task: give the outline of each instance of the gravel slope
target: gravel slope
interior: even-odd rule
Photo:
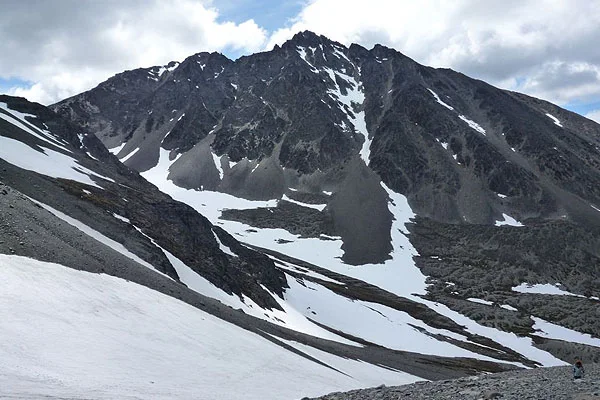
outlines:
[[[564,400],[570,399],[577,400],[600,399],[600,364],[586,364],[586,378],[577,381],[572,379],[571,367],[556,367],[514,371],[433,382],[425,382],[395,387],[382,387],[358,390],[344,393],[334,393],[318,398],[322,400],[381,400],[414,399],[418,400],[433,399],[439,400],[452,399],[470,400],[483,399],[523,400],[527,399]]]

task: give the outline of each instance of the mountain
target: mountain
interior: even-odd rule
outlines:
[[[18,211],[4,207],[3,218],[25,218],[36,230],[34,245],[26,247],[20,220],[6,220],[0,251],[122,278],[183,301],[275,343],[287,350],[355,378],[355,386],[377,385],[368,376],[381,374],[380,365],[395,371],[385,383],[406,383],[421,379],[433,380],[520,367],[564,365],[577,356],[600,361],[599,301],[600,235],[600,125],[546,102],[496,88],[453,71],[422,66],[397,51],[377,45],[370,51],[356,44],[348,47],[306,31],[279,47],[233,61],[217,53],[200,53],[164,66],[124,71],[93,89],[46,108],[16,98],[0,97],[0,126],[0,175]],[[55,213],[49,215],[18,193],[25,194]],[[42,162],[52,156],[63,163],[53,169]],[[57,219],[74,221],[79,230],[57,224]],[[333,384],[314,388],[324,392],[338,389]],[[361,364],[340,364],[340,356]],[[83,228],[86,245],[77,244]]]
[[[425,354],[383,347],[362,338],[365,327],[349,318],[359,312],[381,327],[373,340],[389,340],[395,329],[393,321],[381,318],[385,313],[411,320],[425,332],[430,326],[383,306],[350,299],[348,292],[359,286],[363,292],[387,297],[386,301],[401,301],[377,288],[325,271],[322,275],[290,257],[259,252],[243,244],[186,205],[170,198],[112,156],[95,136],[44,107],[19,98],[0,95],[0,312],[3,318],[0,351],[4,360],[0,368],[0,397],[40,399],[50,396],[76,398],[123,398],[131,395],[156,398],[197,398],[234,397],[243,391],[246,398],[287,398],[382,384],[397,384],[512,368],[500,362],[444,340],[430,339],[438,348]],[[329,313],[334,309],[356,336],[331,328],[337,318]],[[415,304],[415,313],[433,316],[425,307]],[[427,333],[416,332],[410,336],[419,341],[427,340]],[[437,324],[460,327],[442,319]],[[319,302],[311,308],[315,294]]]

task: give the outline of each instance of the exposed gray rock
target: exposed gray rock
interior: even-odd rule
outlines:
[[[403,399],[432,400],[453,400],[457,399],[470,400],[496,399],[511,400],[522,400],[526,399],[539,400],[584,400],[600,399],[600,367],[596,364],[585,365],[586,375],[584,379],[578,380],[572,379],[571,367],[557,367],[515,371],[433,382],[422,382],[410,385],[357,390],[344,393],[334,393],[317,398],[323,400],[394,400]]]

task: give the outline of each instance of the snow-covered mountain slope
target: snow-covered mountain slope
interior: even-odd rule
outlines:
[[[166,68],[125,71],[93,89],[52,106],[58,113],[86,126],[127,165],[174,198],[188,204],[245,245],[271,254],[287,285],[279,297],[287,300],[294,289],[290,276],[321,284],[338,295],[391,307],[380,318],[389,320],[396,311],[405,312],[421,324],[419,329],[405,318],[400,327],[438,340],[433,349],[446,349],[444,355],[466,352],[526,365],[553,364],[582,352],[578,346],[540,339],[533,322],[538,318],[599,337],[595,299],[600,278],[600,214],[597,210],[600,199],[600,126],[549,103],[495,88],[452,71],[425,67],[394,50],[377,45],[371,51],[356,45],[348,47],[305,31],[278,48],[232,61],[219,54],[199,53]],[[523,283],[556,284],[584,297],[558,300],[544,295],[517,294],[510,289]],[[378,344],[405,349],[402,344],[386,342],[387,334],[375,335],[350,325],[318,318],[318,323]],[[315,300],[296,313],[312,318],[319,302]],[[600,356],[594,347],[587,349],[593,359]],[[267,311],[269,320],[281,318]],[[448,344],[460,347],[448,352]]]
[[[198,399],[239,398],[242,393],[245,399],[287,399],[375,385],[410,383],[421,379],[408,374],[332,355],[304,345],[286,342],[323,363],[316,363],[281,347],[262,337],[231,324],[173,298],[140,285],[107,275],[78,271],[55,264],[12,255],[0,255],[0,313],[3,327],[0,331],[0,353],[2,357],[0,372],[0,397],[38,399],[55,398],[134,399]]]
[[[222,326],[240,326],[247,337],[262,336],[293,358],[303,357],[307,372],[314,363],[317,372],[324,364],[344,372],[347,378],[331,378],[331,386],[316,387],[314,392],[386,383],[402,383],[409,379],[437,379],[485,371],[496,371],[527,364],[558,362],[534,357],[530,360],[478,334],[474,334],[429,310],[426,306],[362,282],[269,250],[261,251],[252,244],[268,247],[264,236],[269,230],[256,230],[256,240],[244,244],[233,238],[250,234],[244,224],[220,219],[211,202],[232,208],[253,207],[258,211],[266,203],[243,200],[216,192],[201,192],[210,196],[195,205],[212,219],[204,219],[189,206],[176,202],[117,161],[93,136],[86,135],[83,127],[71,126],[77,133],[70,139],[52,133],[66,123],[43,107],[16,98],[2,97],[4,116],[0,123],[0,144],[14,141],[27,148],[26,153],[4,153],[0,159],[0,253],[15,256],[2,259],[0,273],[8,285],[16,268],[49,268],[57,282],[41,282],[41,277],[31,279],[31,288],[23,283],[12,285],[28,292],[43,291],[56,293],[56,298],[44,295],[38,303],[23,303],[29,316],[41,316],[34,324],[45,327],[21,335],[16,331],[24,327],[15,322],[5,334],[15,343],[24,338],[33,343],[53,343],[45,329],[66,330],[65,325],[80,328],[75,342],[56,338],[56,348],[49,354],[31,346],[27,357],[38,369],[25,365],[0,367],[0,377],[19,383],[11,386],[12,395],[27,393],[27,386],[44,393],[67,393],[70,387],[85,392],[86,388],[101,398],[103,388],[82,379],[78,387],[60,354],[77,362],[86,355],[85,349],[106,327],[114,338],[125,334],[109,319],[99,328],[76,306],[88,304],[71,293],[73,302],[66,305],[71,277],[80,276],[99,293],[110,293],[106,286],[120,278],[125,288],[143,286],[149,296],[174,298],[168,302],[184,302],[188,311],[198,310],[201,319],[208,313],[222,319]],[[112,302],[99,304],[89,297],[97,314],[122,315],[132,310],[146,310],[147,300],[111,295]],[[168,350],[175,360],[182,348],[174,345],[136,359],[132,368],[146,365]],[[121,359],[106,349],[106,360],[82,361],[87,367],[108,368]],[[38,168],[51,150],[62,155],[52,170]],[[159,310],[143,312],[147,317],[143,324],[163,325]],[[14,296],[0,299],[4,310],[16,309]],[[323,247],[331,261],[339,241],[329,237],[332,248]],[[242,268],[234,273],[224,268],[223,258]],[[55,263],[86,273],[65,270],[32,260]],[[2,357],[14,361],[16,356],[4,347]],[[254,372],[264,381],[272,369]],[[262,362],[256,353],[244,354],[238,355]],[[132,338],[140,327],[129,322]],[[61,146],[57,147],[37,137],[42,135]],[[318,239],[297,244],[314,247]],[[55,376],[41,370],[56,368]],[[176,342],[180,336],[175,335],[164,341]],[[54,286],[67,285],[64,294]],[[24,318],[18,310],[10,318]],[[31,276],[15,274],[24,282]],[[187,363],[182,374],[190,378]],[[358,314],[369,326],[355,319]],[[65,343],[77,344],[67,350]],[[153,336],[167,335],[161,330]],[[213,389],[220,390],[215,379]],[[199,192],[188,191],[194,198]],[[95,373],[82,367],[81,372]],[[360,287],[364,298],[358,299]],[[107,383],[112,375],[104,374]],[[70,314],[60,307],[74,310]],[[131,372],[122,377],[130,380]]]
[[[426,379],[508,368],[561,365],[578,355],[600,360],[597,306],[600,258],[600,233],[594,223],[600,216],[592,206],[598,201],[598,126],[547,103],[493,88],[450,71],[425,68],[390,48],[350,48],[305,31],[280,48],[232,61],[218,54],[202,53],[166,67],[125,71],[94,89],[53,106],[68,122],[44,108],[6,97],[0,126],[0,140],[17,140],[34,162],[27,163],[7,150],[1,158],[2,182],[34,199],[20,201],[18,211],[32,232],[48,231],[69,255],[51,250],[52,245],[36,239],[35,246],[20,245],[23,234],[12,219],[4,225],[10,239],[0,244],[0,250],[72,267],[121,277],[182,300],[294,351],[326,358],[343,357],[395,369]],[[572,296],[513,291],[524,284],[557,284]],[[37,168],[36,156],[60,159],[60,172]],[[95,134],[125,165],[121,164],[90,133]]]

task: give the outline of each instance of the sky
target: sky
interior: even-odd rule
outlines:
[[[128,0],[52,0],[0,0],[0,93],[23,96],[43,104],[50,104],[89,89],[123,70],[165,64],[172,60],[180,61],[192,54],[203,51],[218,51],[233,59],[260,51],[267,51],[291,38],[297,31],[310,30],[347,45],[355,42],[369,49],[377,43],[393,48],[425,65],[450,68],[500,87],[521,92],[550,101],[600,122],[600,0],[420,0]]]

